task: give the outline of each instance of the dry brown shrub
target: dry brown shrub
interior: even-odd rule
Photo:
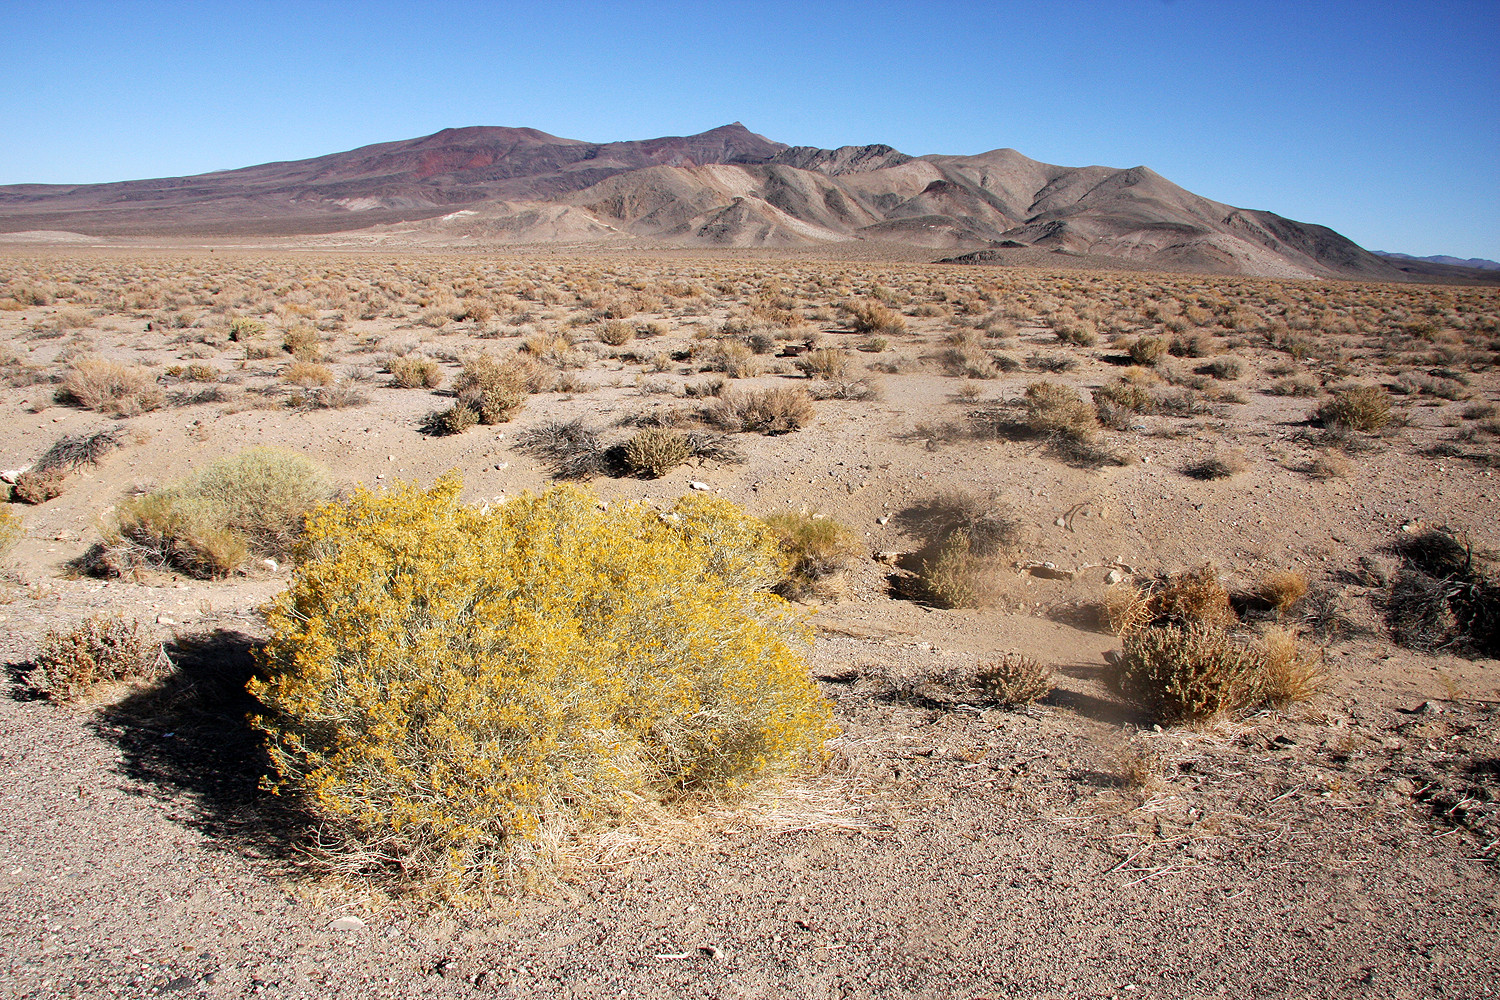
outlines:
[[[104,682],[149,679],[165,671],[170,665],[160,643],[142,634],[138,622],[118,617],[92,616],[66,631],[49,631],[43,638],[27,679],[30,686],[58,703],[76,701],[95,685]]]
[[[1308,593],[1309,586],[1305,574],[1297,570],[1286,570],[1271,573],[1264,578],[1257,589],[1257,596],[1280,614],[1284,614]]]
[[[1096,435],[1098,428],[1097,414],[1093,406],[1079,397],[1076,391],[1062,384],[1048,381],[1030,383],[1025,390],[1024,401],[1027,426],[1036,433],[1054,435],[1080,441],[1090,440]]]
[[[1050,669],[1030,657],[1014,652],[1008,652],[998,659],[978,664],[975,671],[976,683],[987,696],[1002,704],[1011,705],[1031,704],[1048,696],[1054,688]]]
[[[290,384],[305,388],[321,387],[331,385],[335,380],[334,371],[323,365],[299,360],[287,365],[281,372],[281,379]]]
[[[1384,428],[1392,420],[1392,409],[1389,394],[1380,386],[1360,385],[1335,390],[1331,399],[1325,401],[1314,410],[1312,418],[1323,426],[1333,428],[1344,428],[1355,431],[1374,432]]]
[[[1294,630],[1279,627],[1267,629],[1260,646],[1264,661],[1263,666],[1262,693],[1263,703],[1275,708],[1309,700],[1327,687],[1329,679],[1322,650],[1311,651],[1300,642]]]
[[[1312,459],[1307,468],[1307,473],[1315,478],[1324,480],[1348,478],[1352,473],[1353,467],[1347,458],[1337,452],[1326,451],[1321,452]]]
[[[62,495],[65,490],[66,473],[63,468],[34,468],[20,474],[17,478],[13,488],[13,495],[16,500],[29,505],[39,505]]]
[[[435,389],[443,383],[444,375],[438,363],[431,358],[419,356],[392,357],[387,363],[387,369],[392,376],[391,385],[400,388],[420,388]]]
[[[705,418],[716,426],[735,431],[752,431],[768,434],[779,434],[797,430],[809,423],[816,413],[810,396],[803,389],[773,388],[730,391],[715,399],[704,411]]]
[[[635,434],[625,445],[623,456],[625,464],[630,471],[641,477],[653,479],[658,478],[687,461],[690,451],[686,437],[681,433],[661,428],[648,428]]]
[[[115,416],[131,416],[161,407],[164,397],[151,372],[143,367],[126,365],[100,357],[86,356],[72,360],[55,395],[60,402]]]
[[[1148,600],[1149,619],[1153,624],[1196,625],[1225,628],[1237,624],[1238,618],[1232,607],[1229,592],[1220,581],[1217,568],[1212,562],[1206,562],[1195,569],[1173,574],[1155,582],[1150,589]]]
[[[878,300],[864,300],[843,303],[840,308],[849,318],[851,328],[856,332],[866,334],[900,334],[906,331],[906,320],[897,312]]]

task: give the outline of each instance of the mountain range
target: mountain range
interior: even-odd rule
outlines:
[[[587,243],[713,247],[813,247],[855,243],[918,248],[977,262],[1034,262],[1049,254],[1163,269],[1290,277],[1352,277],[1395,281],[1468,269],[1372,254],[1327,227],[1289,220],[1271,212],[1237,208],[1190,193],[1148,168],[1066,167],[1042,163],[1009,148],[973,155],[910,156],[882,144],[827,149],[776,143],[736,122],[697,135],[605,143],[566,139],[528,128],[470,127],[303,160],[280,162],[187,177],[82,185],[0,185],[0,233],[127,239],[234,239],[345,234],[349,243],[473,246],[526,243]]]

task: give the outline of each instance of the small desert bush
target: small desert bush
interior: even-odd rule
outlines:
[[[1239,623],[1228,591],[1219,578],[1217,567],[1210,561],[1193,569],[1159,577],[1141,587],[1119,586],[1107,591],[1105,606],[1113,631],[1122,635],[1149,625],[1203,626],[1215,628],[1227,628]]]
[[[788,564],[788,576],[775,590],[783,596],[793,599],[815,596],[825,598],[841,596],[847,571],[862,550],[858,537],[834,518],[804,513],[786,513],[767,518],[765,522],[778,539]]]
[[[918,581],[919,593],[929,602],[939,607],[958,609],[980,607],[985,591],[984,571],[988,564],[974,552],[971,539],[967,531],[960,529],[949,534],[939,545],[935,553],[921,564]]]
[[[687,461],[690,451],[686,437],[681,433],[661,428],[648,428],[637,433],[625,444],[623,456],[626,467],[633,473],[644,478],[658,478]]]
[[[199,578],[218,578],[237,570],[253,555],[282,558],[288,555],[308,512],[331,497],[333,490],[326,471],[303,454],[285,449],[258,446],[218,460],[185,480],[121,502],[114,516],[114,525],[106,535],[104,551],[96,564],[107,571],[126,569],[131,562],[175,568]]]
[[[834,728],[802,655],[810,636],[783,600],[765,591],[785,573],[771,531],[724,500],[693,496],[664,513],[643,504],[602,504],[586,491],[564,485],[483,513],[459,504],[459,480],[445,477],[429,491],[406,485],[380,495],[362,489],[311,518],[294,582],[266,611],[270,634],[251,691],[265,707],[255,724],[266,734],[275,771],[273,789],[297,794],[323,820],[323,859],[340,870],[382,870],[456,890],[541,864],[602,831],[707,797],[717,799],[820,761]]]
[[[66,471],[61,468],[33,468],[19,474],[13,487],[13,497],[24,504],[35,505],[44,503],[62,495],[66,488]]]
[[[883,334],[892,335],[906,332],[906,320],[896,311],[878,300],[865,300],[843,303],[840,308],[848,317],[851,329],[860,334]]]
[[[637,334],[634,325],[625,320],[618,319],[607,321],[598,332],[598,339],[603,343],[610,346],[621,346],[633,340]]]
[[[979,663],[975,670],[976,681],[981,691],[996,702],[1007,705],[1022,705],[1034,703],[1050,694],[1054,686],[1050,670],[1036,660],[1018,653],[1008,652],[998,659]]]
[[[331,369],[324,365],[303,361],[294,361],[281,370],[281,379],[289,384],[304,388],[313,388],[331,385],[335,380],[335,374]]]
[[[114,416],[130,416],[159,408],[165,399],[150,371],[144,367],[128,365],[102,358],[89,356],[73,359],[64,375],[56,393],[59,402]]]
[[[455,408],[467,408],[472,410],[478,423],[489,425],[508,421],[523,405],[529,390],[530,367],[523,362],[516,360],[502,362],[487,354],[479,354],[466,359],[453,387],[459,398]]]
[[[809,352],[797,360],[796,367],[810,378],[821,379],[844,379],[850,374],[851,362],[848,352],[832,348],[819,348]]]
[[[441,385],[444,377],[440,366],[431,358],[419,356],[392,357],[387,363],[387,369],[391,376],[391,385],[400,388],[421,388],[434,389]]]
[[[1150,366],[1157,364],[1167,355],[1169,344],[1165,337],[1153,336],[1145,336],[1135,339],[1129,346],[1128,353],[1132,361],[1139,365]]]
[[[1093,406],[1079,397],[1076,391],[1069,387],[1055,382],[1044,381],[1028,384],[1023,399],[1026,412],[1026,424],[1033,432],[1077,440],[1087,440],[1094,437],[1098,428],[1097,414]]]
[[[753,349],[742,341],[736,339],[717,342],[708,354],[703,370],[719,372],[732,379],[753,377],[760,372],[760,363],[756,358]]]
[[[283,334],[283,349],[299,361],[316,362],[323,358],[323,346],[321,338],[317,330],[308,324],[296,324]]]
[[[1197,371],[1202,374],[1208,375],[1217,380],[1228,381],[1236,380],[1243,376],[1244,368],[1242,362],[1234,358],[1217,358],[1204,365],[1200,366]]]
[[[1376,432],[1391,422],[1392,410],[1389,394],[1382,387],[1362,385],[1335,390],[1331,398],[1320,404],[1313,412],[1312,419],[1324,427],[1365,432]]]
[[[161,674],[169,665],[161,644],[143,635],[138,622],[120,617],[92,616],[65,631],[49,631],[42,640],[26,679],[29,686],[56,702],[76,701],[98,683],[148,679]]]
[[[241,316],[235,316],[230,321],[228,327],[228,339],[233,342],[244,342],[258,338],[266,333],[267,328],[265,323],[257,319]]]
[[[1099,338],[1096,324],[1093,321],[1074,317],[1061,317],[1052,321],[1054,332],[1059,342],[1084,347],[1091,347],[1097,344]]]
[[[1291,634],[1281,630],[1262,644],[1250,644],[1213,625],[1154,625],[1126,633],[1121,653],[1105,674],[1107,685],[1161,724],[1193,722],[1274,703],[1279,704],[1311,696],[1317,690],[1322,662],[1304,652]]]
[[[1349,460],[1337,452],[1331,451],[1324,451],[1316,455],[1309,463],[1307,467],[1307,473],[1315,478],[1324,480],[1349,478],[1353,470]]]
[[[705,419],[716,426],[733,431],[752,431],[767,434],[779,434],[798,430],[812,420],[815,411],[811,398],[804,390],[788,388],[738,390],[725,393],[711,403],[704,411]]]

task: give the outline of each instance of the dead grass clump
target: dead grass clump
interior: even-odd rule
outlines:
[[[1289,610],[1308,593],[1309,585],[1305,574],[1297,570],[1284,570],[1271,573],[1262,580],[1256,590],[1256,595],[1276,612],[1284,616]]]
[[[434,389],[440,386],[445,378],[437,362],[431,358],[420,356],[391,357],[386,366],[391,376],[391,385],[398,388],[419,388]]]
[[[335,374],[331,369],[324,365],[299,360],[293,362],[282,369],[280,377],[284,382],[306,389],[331,385],[335,380]]]
[[[779,434],[798,430],[812,420],[816,410],[810,397],[804,390],[787,388],[738,390],[725,393],[708,405],[704,411],[705,420],[716,426],[733,431],[751,431],[767,434]]]
[[[1239,620],[1233,608],[1229,592],[1219,579],[1217,567],[1211,562],[1206,562],[1197,568],[1160,577],[1136,591],[1136,597],[1129,596],[1128,588],[1121,587],[1114,590],[1118,613],[1110,616],[1112,622],[1120,622],[1122,627],[1112,629],[1120,634],[1149,625],[1203,626],[1225,628],[1235,625]]]
[[[1242,452],[1236,450],[1219,452],[1189,464],[1183,470],[1184,474],[1192,478],[1205,481],[1226,479],[1242,473],[1248,469],[1248,464]]]
[[[150,371],[143,367],[126,365],[99,357],[85,356],[72,360],[55,395],[59,402],[114,416],[131,416],[159,408],[165,399]]]
[[[1280,707],[1309,700],[1327,687],[1328,675],[1322,650],[1310,651],[1298,638],[1291,628],[1275,627],[1267,630],[1261,640],[1260,651],[1262,657],[1261,702],[1269,707]]]
[[[995,490],[959,489],[940,492],[927,501],[903,512],[900,519],[924,537],[941,542],[959,530],[965,533],[972,551],[977,555],[988,556],[1017,546],[1021,541],[1020,522],[1013,510]]]
[[[1477,556],[1470,544],[1445,528],[1431,528],[1401,537],[1395,548],[1404,565],[1390,583],[1384,602],[1385,619],[1397,643],[1421,650],[1450,650],[1468,655],[1500,656],[1500,579],[1493,565]]]
[[[1336,451],[1323,451],[1316,455],[1308,464],[1307,473],[1315,478],[1324,480],[1349,478],[1353,471],[1353,466],[1346,457]]]
[[[1370,385],[1361,385],[1335,390],[1331,398],[1319,405],[1310,417],[1323,427],[1372,433],[1385,427],[1392,420],[1392,409],[1389,395],[1382,387]]]
[[[1015,652],[1008,652],[998,659],[979,663],[974,671],[977,685],[986,696],[1003,705],[1028,705],[1047,697],[1054,687],[1050,669],[1032,658]]]
[[[1244,370],[1243,363],[1236,358],[1217,358],[1196,369],[1197,373],[1207,375],[1217,380],[1226,381],[1234,381],[1242,377]]]
[[[297,360],[304,362],[316,362],[323,359],[323,346],[321,335],[313,326],[306,324],[295,324],[284,333],[282,343],[283,349]]]
[[[650,479],[658,478],[687,461],[690,451],[686,437],[681,433],[661,428],[648,428],[637,433],[625,444],[622,457],[625,465],[633,474]]]
[[[549,421],[523,432],[517,439],[517,447],[548,462],[555,478],[581,480],[605,473],[609,468],[608,450],[603,444],[598,432],[589,428],[580,418],[569,421]]]
[[[787,577],[774,590],[788,599],[800,600],[810,597],[829,599],[843,596],[847,589],[847,572],[863,551],[859,538],[845,526],[833,518],[804,512],[775,515],[765,519],[766,524],[778,538],[788,565]]]
[[[829,380],[842,380],[849,376],[852,365],[848,352],[832,348],[819,348],[808,352],[795,362],[796,367],[810,378]]]
[[[29,686],[56,702],[66,703],[77,700],[98,683],[149,679],[159,675],[170,666],[161,644],[143,635],[138,622],[120,617],[92,616],[65,631],[49,631],[43,638],[26,680]]]

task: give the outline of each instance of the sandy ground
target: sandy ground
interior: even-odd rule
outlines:
[[[1043,325],[1022,320],[1005,353],[1070,356],[1078,367],[1055,377],[1024,369],[973,384],[968,400],[936,360],[948,319],[922,316],[869,363],[901,357],[875,401],[821,400],[813,425],[786,436],[736,435],[745,463],[690,465],[657,480],[596,479],[601,495],[668,501],[698,482],[760,514],[807,507],[839,517],[877,553],[910,553],[923,544],[909,513],[944,488],[990,489],[1015,512],[1023,542],[996,574],[986,610],[937,610],[892,597],[887,566],[873,559],[853,567],[845,598],[818,606],[811,664],[843,730],[828,771],[771,799],[711,816],[673,836],[623,837],[557,883],[465,910],[429,909],[369,886],[310,877],[257,787],[263,760],[243,721],[246,650],[263,629],[255,610],[286,584],[286,566],[212,583],[160,574],[110,581],[70,575],[65,566],[98,538],[97,520],[130,489],[167,481],[246,445],[274,442],[313,454],[346,486],[433,477],[458,467],[474,502],[546,486],[548,468],[513,443],[542,420],[581,417],[618,438],[620,415],[689,404],[679,388],[707,377],[685,362],[655,373],[604,350],[592,356],[570,392],[536,394],[513,423],[435,439],[418,428],[441,395],[385,387],[377,350],[424,350],[454,372],[463,349],[511,350],[517,341],[457,323],[433,330],[407,317],[349,318],[329,335],[335,371],[363,388],[369,402],[345,410],[293,409],[271,390],[286,356],[248,361],[238,348],[156,328],[167,306],[90,315],[88,325],[49,333],[64,303],[0,312],[0,337],[25,364],[50,374],[84,350],[163,370],[196,361],[222,369],[225,400],[197,404],[164,375],[179,403],[121,421],[51,403],[51,382],[0,388],[0,467],[22,468],[63,434],[128,427],[128,444],[70,479],[62,497],[29,509],[0,605],[0,649],[16,684],[1,704],[0,991],[17,996],[680,996],[911,997],[1488,996],[1500,993],[1496,882],[1500,811],[1500,680],[1495,661],[1405,650],[1389,643],[1360,557],[1383,559],[1404,524],[1445,524],[1468,533],[1480,550],[1497,548],[1495,464],[1433,446],[1464,425],[1463,408],[1500,398],[1492,367],[1471,370],[1466,400],[1400,397],[1401,426],[1353,456],[1348,478],[1315,479],[1305,469],[1323,446],[1304,431],[1311,400],[1267,393],[1284,353],[1241,345],[1240,398],[1185,416],[1149,416],[1109,441],[1138,460],[1122,466],[1075,468],[1036,443],[963,434],[968,413],[1016,397],[1039,376],[1096,388],[1121,371],[1116,348],[1063,348]],[[1302,569],[1343,622],[1327,639],[1331,689],[1308,704],[1197,729],[1151,730],[1098,679],[1117,642],[1083,612],[1113,568],[1150,574],[1208,560],[1241,590],[1273,570]],[[167,639],[182,672],[162,689],[105,691],[82,706],[58,707],[30,696],[19,679],[41,633],[99,611],[135,616]],[[1058,689],[1037,707],[1009,712],[893,689],[890,676],[927,677],[1004,649],[1028,653],[1054,668]],[[228,271],[378,273],[391,259],[176,255],[139,258],[189,287]],[[845,272],[851,264],[673,257],[613,264],[622,282],[661,271],[714,278]],[[125,257],[7,257],[10,268],[78,273],[109,287]],[[670,332],[625,349],[673,350],[724,319],[726,306],[710,301],[699,315],[658,314]],[[861,264],[892,286],[973,281],[974,269]],[[1374,352],[1298,364],[1321,378],[1389,379]],[[1208,483],[1182,475],[1184,464],[1228,448],[1243,455],[1248,471]],[[757,385],[806,383],[787,360],[767,356]],[[411,269],[461,273],[469,264],[416,258]]]

